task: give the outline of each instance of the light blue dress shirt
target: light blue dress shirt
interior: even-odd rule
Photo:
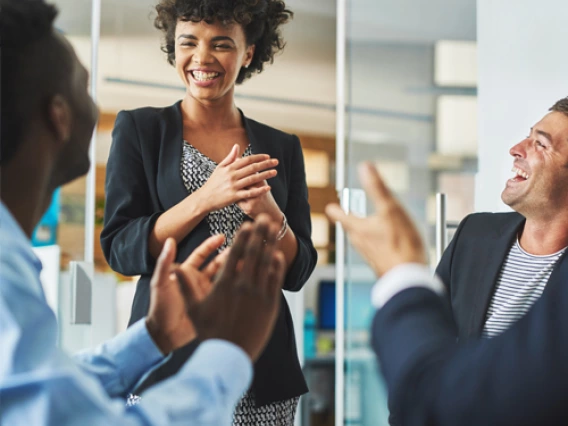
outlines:
[[[149,336],[143,319],[127,330],[94,350],[81,353],[72,358],[57,348],[57,325],[55,315],[47,304],[39,278],[42,265],[32,250],[29,240],[5,206],[0,201],[0,426],[53,426],[206,425],[230,425],[234,406],[250,384],[252,377],[252,367],[249,357],[238,347],[223,340],[209,340],[204,342],[177,375],[144,392],[140,404],[127,407],[122,397],[147,373],[161,363],[164,358]]]

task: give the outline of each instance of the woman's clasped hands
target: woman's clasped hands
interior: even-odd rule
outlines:
[[[261,213],[276,214],[279,209],[270,192],[271,187],[267,184],[266,180],[276,176],[278,172],[274,169],[278,164],[278,160],[273,158],[266,154],[255,154],[240,158],[240,148],[236,143],[226,158],[219,163],[207,181],[200,190],[204,202],[207,207],[207,211],[215,211],[232,204],[236,202],[246,214],[253,218]]]

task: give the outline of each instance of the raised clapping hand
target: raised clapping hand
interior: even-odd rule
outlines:
[[[218,235],[209,238],[197,248],[191,254],[181,265],[174,264],[176,253],[176,243],[171,237],[167,240],[157,261],[156,267],[150,285],[151,291],[149,312],[145,322],[152,338],[162,353],[166,354],[188,343],[196,337],[196,330],[186,314],[185,302],[182,297],[177,277],[174,272],[179,269],[183,270],[187,280],[193,286],[195,297],[201,301],[210,291],[212,287],[212,281],[226,255],[219,255],[204,268],[200,270],[209,256],[220,247],[224,240],[224,235]]]
[[[338,204],[331,204],[326,207],[326,213],[331,220],[341,223],[355,249],[361,254],[377,275],[381,276],[396,266],[406,263],[426,263],[425,251],[421,237],[409,216],[384,183],[375,167],[370,163],[364,163],[359,166],[359,173],[360,179],[367,194],[374,203],[376,211],[374,215],[363,218],[350,214],[346,214]]]
[[[252,155],[239,159],[239,146],[235,144],[228,156],[219,163],[206,183],[197,191],[202,197],[202,201],[207,207],[207,211],[212,211],[220,209],[241,200],[262,196],[270,191],[270,185],[257,185],[277,175],[276,169],[268,170],[278,165],[278,160],[270,158],[267,154]]]
[[[236,237],[209,295],[202,299],[196,292],[196,286],[191,283],[192,276],[183,267],[176,271],[183,290],[188,315],[191,319],[201,340],[214,338],[227,340],[241,347],[250,357],[253,362],[260,356],[272,332],[277,316],[285,270],[284,256],[275,248],[278,226],[270,220],[267,215],[260,214],[254,223],[243,224]]]

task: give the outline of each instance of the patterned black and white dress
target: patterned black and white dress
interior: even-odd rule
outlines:
[[[293,426],[299,398],[293,398],[288,400],[280,401],[259,407],[255,405],[254,396],[250,393],[246,393],[236,406],[233,418],[233,426]],[[202,187],[218,165],[208,157],[204,155],[189,143],[184,140],[181,167],[181,173],[184,184],[189,193],[193,192]],[[220,250],[232,244],[236,232],[244,221],[245,214],[235,203],[219,210],[211,212],[206,216],[211,235],[224,234],[227,238]],[[252,155],[250,144],[242,155],[244,156]]]

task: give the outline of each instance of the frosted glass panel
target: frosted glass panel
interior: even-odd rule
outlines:
[[[437,101],[436,125],[437,135],[437,139],[436,144],[438,153],[449,155],[477,156],[477,97],[473,96],[448,96],[440,96]]]
[[[436,43],[435,52],[435,84],[439,86],[462,87],[476,87],[477,83],[477,47],[476,42],[468,41],[452,41],[444,40]]]
[[[448,193],[449,218],[459,220],[471,210],[477,146],[476,53],[476,1],[472,0],[434,2],[427,5],[419,0],[402,0],[394,2],[379,2],[375,0],[346,1],[345,123],[345,158],[337,157],[337,168],[343,166],[345,179],[341,193],[351,193],[362,188],[356,172],[360,161],[373,161],[397,197],[414,219],[429,249],[435,246],[434,212],[430,201],[440,190]],[[343,248],[343,241],[338,239],[336,244],[339,249],[344,288],[337,300],[338,311],[345,317],[344,342],[336,342],[344,351],[344,375],[338,367],[338,389],[343,392],[343,399],[339,398],[335,426],[388,426],[387,390],[375,354],[370,345],[370,328],[374,310],[368,311],[371,290],[376,278],[359,254],[348,244]],[[367,214],[373,214],[373,202],[367,199]]]

